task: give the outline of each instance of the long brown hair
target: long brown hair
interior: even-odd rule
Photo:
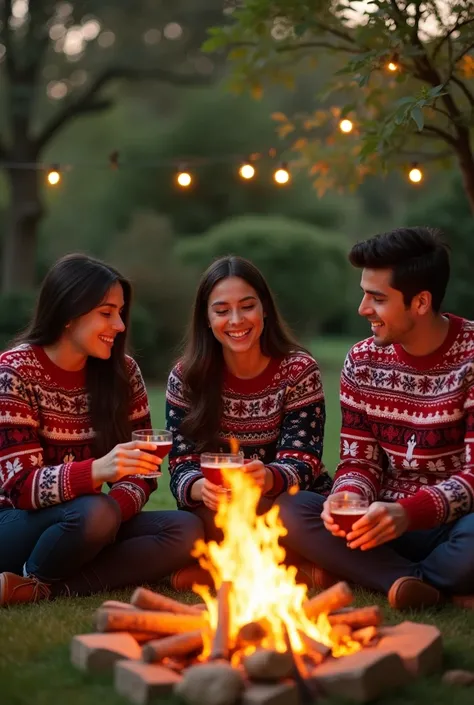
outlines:
[[[190,403],[190,408],[181,425],[182,434],[193,440],[200,451],[212,447],[217,441],[222,412],[222,393],[224,366],[222,346],[216,339],[209,325],[207,309],[209,297],[214,287],[222,280],[229,277],[238,277],[246,281],[255,291],[260,300],[266,317],[260,341],[262,354],[271,358],[283,357],[293,350],[305,350],[293,337],[286,324],[280,315],[269,287],[262,274],[252,262],[240,257],[231,255],[216,259],[204,273],[198,287],[193,308],[191,321],[183,355],[181,361],[185,393]]]
[[[59,259],[48,272],[42,284],[33,318],[27,330],[16,339],[16,343],[27,343],[44,347],[57,343],[69,322],[89,312],[101,304],[113,284],[120,283],[123,289],[124,307],[121,315],[126,330],[117,334],[110,358],[105,360],[89,356],[86,363],[86,388],[90,398],[90,411],[92,426],[95,432],[94,451],[98,458],[110,451],[116,444],[130,440],[129,408],[131,395],[131,388],[125,355],[132,291],[130,282],[111,266],[91,257],[80,254],[71,254]]]

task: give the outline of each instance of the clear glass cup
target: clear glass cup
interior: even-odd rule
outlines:
[[[163,459],[167,456],[171,449],[173,440],[172,432],[160,429],[143,429],[143,430],[132,431],[132,441],[138,441],[155,443],[157,447],[154,451],[151,450],[145,451],[162,459]],[[148,478],[153,477],[160,477],[163,473],[158,470],[155,472],[145,473],[135,475],[138,477]]]
[[[236,454],[228,453],[205,453],[201,454],[200,462],[202,475],[215,485],[225,485],[222,469],[240,469],[245,464],[243,451]]]
[[[348,496],[344,493],[329,496],[329,509],[331,516],[340,529],[347,534],[352,530],[353,524],[365,515],[369,507],[369,503],[368,499],[361,497],[356,498]]]

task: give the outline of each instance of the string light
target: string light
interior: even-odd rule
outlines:
[[[392,61],[389,61],[387,65],[387,69],[392,72],[396,72],[399,68],[399,66],[396,62]]]
[[[286,166],[286,164],[282,164],[275,172],[273,177],[275,182],[280,185],[284,185],[288,183],[290,179],[290,174]]]
[[[346,118],[347,119],[342,119],[339,123],[339,127],[340,131],[346,134],[350,133],[353,129],[354,126],[352,121]]]
[[[239,175],[244,179],[248,180],[253,178],[255,174],[255,169],[252,164],[251,164],[247,162],[243,164],[242,164],[239,169]]]
[[[424,177],[423,172],[419,167],[418,165],[414,164],[411,168],[408,174],[408,178],[412,183],[417,184],[421,182],[423,178]]]
[[[50,186],[55,186],[59,183],[61,179],[61,175],[59,169],[59,167],[55,166],[49,169],[46,177],[48,182]]]
[[[191,185],[192,181],[192,177],[191,174],[187,171],[181,170],[177,175],[176,180],[178,185],[182,188],[187,188]]]

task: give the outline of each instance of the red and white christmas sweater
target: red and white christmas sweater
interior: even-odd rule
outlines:
[[[305,352],[292,352],[283,358],[271,360],[264,371],[254,379],[241,379],[225,371],[222,395],[222,415],[219,433],[220,442],[212,451],[229,451],[228,441],[232,436],[238,440],[245,457],[260,459],[271,471],[275,480],[270,496],[275,496],[293,487],[328,493],[330,486],[330,479],[321,462],[325,419],[324,395],[319,369],[315,360]],[[201,504],[191,499],[191,488],[194,482],[202,477],[199,454],[194,441],[184,437],[181,431],[181,424],[190,406],[183,385],[181,365],[178,363],[169,375],[166,398],[167,428],[173,432],[173,446],[169,455],[170,487],[179,507],[193,507]]]
[[[100,492],[92,484],[92,447],[94,434],[89,413],[89,399],[85,386],[85,370],[74,372],[65,371],[52,362],[41,347],[25,344],[0,354],[0,508],[15,508],[29,510],[37,510],[68,501],[80,496]],[[109,493],[119,504],[124,522],[139,512],[147,501],[152,490],[156,488],[156,481],[128,476],[113,484]],[[129,415],[133,429],[148,428],[151,424],[147,395],[141,373],[135,361],[127,356],[132,395]]]
[[[474,322],[448,314],[450,324],[448,335],[442,346],[430,355],[419,357],[408,355],[400,345],[377,347],[371,337],[357,344],[347,354],[341,377],[340,395],[342,418],[340,459],[332,492],[351,491],[368,497],[370,501],[398,501],[406,510],[410,520],[410,529],[426,529],[456,520],[474,510]]]

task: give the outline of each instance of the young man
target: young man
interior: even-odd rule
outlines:
[[[447,599],[467,607],[474,605],[474,541],[474,323],[440,311],[449,277],[449,255],[439,233],[423,226],[396,230],[354,245],[349,256],[352,265],[362,270],[361,282],[362,296],[359,312],[370,324],[373,336],[355,345],[347,355],[341,377],[340,398],[342,411],[341,456],[332,492],[368,498],[370,505],[364,517],[355,522],[347,535],[332,521],[327,499],[308,492],[279,498],[282,519],[289,532],[285,540],[286,546],[318,566],[313,572],[317,583],[325,587],[334,575],[387,594],[392,607],[400,609],[435,605]]]

